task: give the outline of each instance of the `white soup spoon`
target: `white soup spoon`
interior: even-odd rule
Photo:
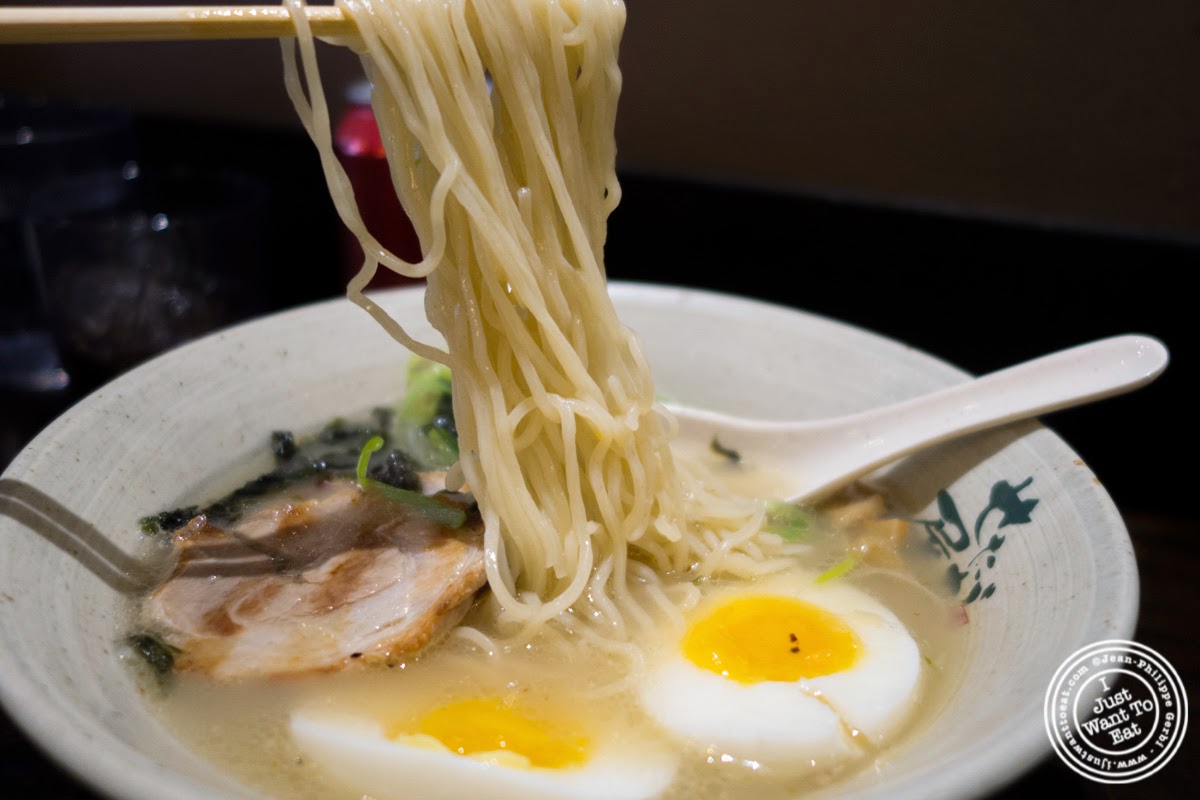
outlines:
[[[1163,372],[1170,357],[1162,342],[1144,335],[1122,335],[1066,349],[921,396],[850,415],[811,421],[770,421],[739,418],[715,412],[671,404],[666,405],[679,421],[680,436],[715,442],[747,458],[758,458],[780,469],[789,483],[781,497],[796,502],[816,500],[873,470],[920,449],[962,435],[1121,394],[1146,385]]]

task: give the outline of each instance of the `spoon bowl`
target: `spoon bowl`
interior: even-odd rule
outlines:
[[[794,502],[816,501],[873,470],[923,448],[960,436],[1125,393],[1151,383],[1166,367],[1170,356],[1162,342],[1149,336],[1129,334],[1102,339],[1042,356],[935,392],[858,413],[818,420],[781,422],[742,418],[682,405],[666,404],[678,422],[680,435],[719,443],[721,448],[762,459],[781,469],[787,483],[784,499]]]

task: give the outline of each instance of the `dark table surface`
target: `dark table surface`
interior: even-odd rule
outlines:
[[[606,255],[610,278],[695,286],[771,300],[842,320],[892,336],[977,374],[1094,338],[1133,331],[1155,335],[1170,347],[1173,362],[1161,379],[1133,394],[1049,416],[1045,421],[1079,453],[1100,477],[1125,518],[1138,560],[1141,579],[1141,611],[1135,639],[1157,650],[1175,666],[1188,690],[1200,688],[1200,515],[1196,508],[1192,458],[1197,443],[1190,391],[1197,342],[1191,277],[1200,265],[1200,231],[1195,241],[1165,241],[1148,236],[1041,222],[1002,220],[707,185],[641,175],[624,175],[624,200],[611,219]],[[338,294],[340,272],[320,266],[338,263],[339,232],[308,142],[292,135],[222,130],[152,118],[141,122],[148,159],[160,156],[191,136],[206,144],[196,157],[258,173],[285,200],[304,197],[305,203],[279,202],[269,226],[279,242],[265,278],[274,288],[273,307],[282,308]],[[1170,764],[1148,779],[1129,785],[1106,785],[1084,780],[1050,755],[1039,767],[1019,777],[995,798],[1017,798],[1038,789],[1058,798],[1193,797],[1200,782],[1200,750],[1194,730]],[[91,790],[58,768],[0,711],[0,797],[93,798]],[[0,466],[76,398],[69,392],[53,395],[0,395]],[[286,233],[298,224],[310,233],[301,250]]]

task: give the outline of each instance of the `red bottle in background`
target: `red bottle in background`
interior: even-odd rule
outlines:
[[[348,104],[334,131],[334,148],[353,188],[359,211],[367,228],[385,248],[410,263],[419,261],[422,257],[419,240],[410,220],[397,199],[391,180],[379,129],[370,104],[370,83],[363,81],[351,86],[347,94]],[[341,228],[341,270],[347,282],[358,272],[362,264],[362,250],[356,239],[343,224]],[[419,282],[381,267],[367,289],[411,284]]]

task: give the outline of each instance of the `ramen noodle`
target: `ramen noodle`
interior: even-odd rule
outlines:
[[[717,574],[747,576],[778,569],[779,541],[763,533],[762,504],[720,489],[696,463],[683,462],[671,453],[672,419],[655,401],[653,381],[638,339],[619,319],[606,291],[603,255],[607,218],[621,196],[615,170],[614,123],[622,77],[616,61],[626,8],[613,0],[342,3],[361,31],[360,52],[397,193],[418,231],[426,257],[409,264],[383,249],[361,223],[349,185],[333,153],[314,45],[298,0],[288,0],[297,24],[299,63],[286,43],[286,82],[306,127],[318,146],[335,204],[367,254],[362,270],[349,286],[349,294],[410,350],[448,365],[454,376],[454,406],[461,446],[461,473],[483,513],[489,587],[511,629],[528,633],[557,618],[577,633],[589,628],[618,638],[695,599],[689,580]],[[362,292],[379,266],[427,281],[426,312],[448,346],[444,349],[415,341]]]

